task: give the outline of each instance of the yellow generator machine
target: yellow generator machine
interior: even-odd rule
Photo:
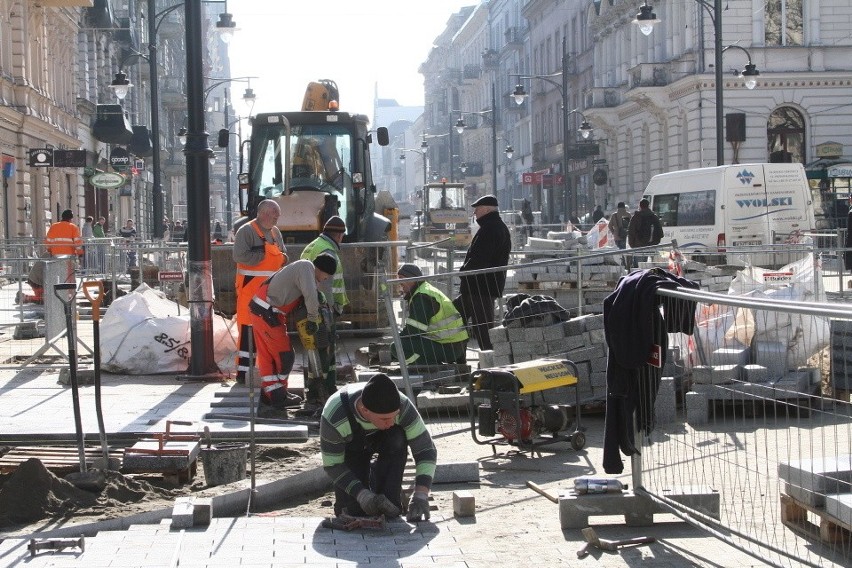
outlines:
[[[568,442],[575,451],[585,448],[586,439],[581,427],[581,415],[577,366],[571,361],[545,358],[497,368],[481,369],[472,373],[469,389],[471,412],[471,432],[475,442],[483,445],[490,444],[495,455],[497,445],[511,445],[530,452],[541,445]],[[568,388],[574,391],[573,403],[569,402],[565,392]],[[571,434],[566,435],[562,433],[574,424],[574,430]],[[481,440],[477,435],[487,437]]]

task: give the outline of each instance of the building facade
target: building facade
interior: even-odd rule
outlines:
[[[648,37],[633,22],[643,2],[636,0],[489,0],[456,14],[421,69],[425,79],[426,135],[446,132],[444,121],[452,109],[488,109],[483,86],[470,88],[457,71],[482,48],[469,37],[481,33],[487,40],[479,59],[496,89],[498,135],[512,144],[513,159],[498,165],[497,187],[491,187],[491,161],[482,158],[483,170],[475,180],[477,192],[531,199],[547,221],[562,222],[575,206],[581,216],[601,204],[608,213],[622,200],[634,208],[651,176],[661,172],[716,165],[720,153],[724,163],[791,161],[807,164],[817,158],[817,147],[832,141],[852,153],[852,37],[847,33],[852,23],[852,4],[838,0],[781,0],[769,3],[756,0],[661,0],[649,3],[660,22]],[[723,48],[722,105],[718,107],[715,56],[717,36]],[[469,161],[485,153],[467,142],[468,132],[463,133],[460,158]],[[748,63],[759,72],[755,89],[747,89],[740,74]],[[520,106],[511,101],[516,83],[527,93]],[[595,130],[587,141],[577,133],[584,120]],[[721,145],[717,136],[717,106],[723,122]],[[480,32],[482,12],[486,13],[486,32]],[[436,155],[439,165],[445,154]]]

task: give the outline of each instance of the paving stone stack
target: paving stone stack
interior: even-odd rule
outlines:
[[[715,293],[728,293],[731,282],[740,268],[735,266],[709,266],[699,262],[688,260],[683,262],[683,271],[684,277],[697,283],[702,290]],[[659,268],[670,270],[669,262],[666,258],[660,257],[652,261],[638,263],[641,269]]]
[[[577,237],[575,233],[555,233],[551,232],[548,239],[529,238],[525,248],[525,262],[563,258],[566,262],[519,268],[507,274],[507,286],[520,292],[549,295],[568,309],[576,308],[582,305],[585,313],[602,313],[602,304],[605,297],[613,291],[620,277],[626,273],[622,261],[622,255],[588,257],[575,260],[589,252],[585,237]]]
[[[508,327],[501,326],[490,329],[489,333],[493,346],[493,351],[480,352],[480,368],[499,367],[545,357],[559,357],[574,362],[577,366],[580,386],[579,390],[581,398],[584,402],[592,400],[605,400],[607,350],[604,333],[603,316],[590,314],[573,318],[568,321],[546,326],[532,326],[520,327],[519,322],[514,322]],[[568,399],[573,401],[573,386]]]

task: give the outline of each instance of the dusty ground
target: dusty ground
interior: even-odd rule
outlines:
[[[107,487],[98,494],[78,488],[48,471],[35,459],[21,465],[16,472],[0,475],[0,530],[20,530],[33,523],[43,526],[45,521],[80,522],[92,522],[171,507],[177,497],[200,494],[212,496],[230,492],[234,489],[227,485],[208,487],[201,464],[195,477],[190,483],[178,484],[171,483],[158,474],[123,474],[116,472],[107,472]],[[318,438],[311,438],[306,443],[279,445],[258,445],[255,464],[257,478],[275,480],[320,466]],[[333,494],[318,493],[314,495],[307,494],[275,505],[274,510],[286,510],[298,515],[323,516],[330,514]]]

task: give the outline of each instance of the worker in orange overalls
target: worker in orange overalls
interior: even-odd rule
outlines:
[[[61,215],[61,221],[55,223],[50,226],[45,238],[45,244],[50,255],[55,257],[64,256],[71,256],[75,258],[83,257],[83,242],[80,228],[70,221],[74,218],[72,210],[64,210]]]
[[[286,412],[286,408],[298,406],[302,403],[302,397],[288,391],[288,377],[295,359],[288,333],[288,317],[303,301],[307,315],[305,322],[295,322],[300,331],[314,336],[319,330],[321,323],[319,295],[317,284],[331,278],[337,267],[336,259],[330,254],[321,254],[314,261],[298,260],[280,269],[270,278],[263,282],[250,304],[251,319],[257,354],[257,363],[262,378],[260,403],[258,411],[260,415],[272,415],[269,409]]]
[[[258,206],[256,218],[242,226],[235,234],[233,250],[233,258],[236,263],[236,281],[235,285],[237,305],[236,316],[239,334],[239,346],[237,356],[237,383],[244,384],[249,367],[249,337],[252,332],[249,303],[263,282],[287,263],[286,248],[281,234],[277,226],[277,221],[280,215],[280,206],[275,200],[264,200]]]

